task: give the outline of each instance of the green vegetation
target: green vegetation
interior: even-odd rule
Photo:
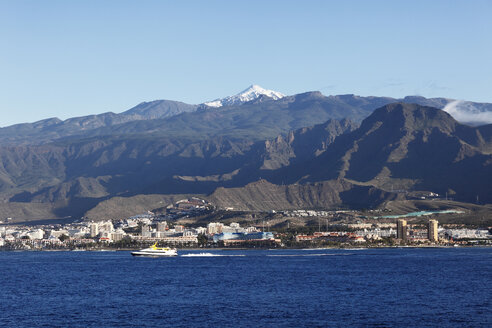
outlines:
[[[203,234],[199,234],[197,238],[198,240],[198,245],[201,247],[206,246],[208,244],[208,240],[207,236]]]
[[[70,237],[65,234],[62,234],[58,239],[62,242],[67,241],[65,240],[70,239]]]

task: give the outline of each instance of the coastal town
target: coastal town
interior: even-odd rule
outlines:
[[[113,220],[89,221],[85,220],[64,224],[25,225],[11,224],[8,219],[0,221],[0,250],[83,250],[132,249],[156,243],[180,248],[223,247],[257,248],[300,247],[374,247],[397,246],[447,246],[492,245],[491,227],[477,227],[473,228],[450,224],[441,225],[437,219],[427,219],[412,223],[412,215],[394,216],[383,216],[384,220],[368,222],[362,217],[353,216],[353,211],[332,211],[294,210],[277,213],[270,213],[267,218],[259,216],[255,221],[255,214],[246,216],[254,218],[248,222],[244,221],[244,214],[231,212],[228,208],[228,220],[221,222],[208,222],[202,225],[189,219],[217,211],[213,205],[202,199],[191,197],[167,206],[163,212],[155,213],[150,211],[130,217]],[[341,219],[345,217],[355,218],[355,222],[336,223],[333,218]],[[289,224],[300,220],[309,221],[311,225],[298,226]],[[280,218],[286,218],[287,226],[274,224]],[[441,210],[440,215],[454,212]],[[415,213],[415,217],[430,213]]]

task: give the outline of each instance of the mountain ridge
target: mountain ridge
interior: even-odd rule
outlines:
[[[362,123],[359,129],[341,136],[319,157],[315,159],[305,171],[316,172],[304,181],[316,181],[325,179],[344,178],[371,184],[387,190],[390,184],[397,189],[419,188],[427,190],[432,188],[443,194],[448,189],[467,190],[463,198],[469,201],[474,200],[473,190],[485,196],[489,196],[491,189],[480,181],[486,176],[492,176],[492,158],[490,154],[491,136],[482,136],[481,129],[460,124],[444,111],[435,108],[409,104],[399,103],[388,105],[378,109]],[[486,126],[483,130],[489,131],[490,127]]]
[[[4,145],[39,144],[48,143],[64,138],[85,138],[94,135],[109,134],[132,133],[157,131],[159,134],[162,129],[158,126],[166,125],[170,119],[176,127],[174,133],[184,131],[188,124],[187,120],[192,119],[191,124],[200,125],[203,119],[210,121],[219,120],[225,115],[231,130],[242,130],[238,122],[232,122],[228,115],[238,113],[242,120],[260,125],[262,120],[271,120],[266,113],[253,110],[259,116],[257,119],[240,112],[250,111],[255,107],[263,111],[274,109],[273,115],[290,115],[291,122],[269,134],[262,133],[261,138],[269,138],[298,128],[322,123],[331,118],[337,119],[348,118],[354,121],[359,122],[370,114],[373,110],[389,103],[401,101],[406,102],[413,102],[442,109],[448,106],[447,110],[455,115],[459,115],[465,124],[478,125],[488,123],[479,119],[492,119],[492,104],[484,103],[476,103],[443,98],[426,98],[418,96],[408,96],[402,99],[370,96],[364,97],[351,94],[330,96],[325,97],[318,91],[313,91],[290,96],[285,96],[276,100],[262,95],[252,100],[236,105],[215,108],[202,105],[192,105],[170,100],[158,100],[141,103],[121,113],[117,114],[111,112],[72,118],[63,121],[57,118],[51,118],[31,123],[22,123],[6,127],[0,128],[0,144]],[[305,103],[307,107],[301,110],[306,111],[306,115],[319,116],[319,119],[302,117],[291,112],[284,113],[284,109],[296,101]],[[185,116],[195,112],[202,112],[193,122],[193,116]],[[216,134],[223,122],[217,125],[214,133]],[[272,124],[268,122],[268,126],[277,126],[278,122]],[[146,124],[145,121],[155,121],[157,122]],[[198,130],[204,130],[202,125]],[[176,121],[182,121],[177,125]],[[293,122],[297,119],[298,123]]]
[[[373,106],[388,102],[390,98],[367,98],[348,95],[326,97],[318,92],[309,92],[276,100],[259,98],[236,106],[227,106],[217,109],[187,108],[191,111],[164,118],[133,121],[91,129],[75,134],[49,139],[45,142],[12,144],[2,142],[0,148],[0,198],[9,209],[19,211],[25,203],[27,213],[50,213],[57,218],[82,216],[97,204],[112,198],[156,194],[211,194],[222,189],[222,199],[243,199],[252,205],[253,188],[260,195],[260,184],[241,189],[263,179],[273,185],[290,187],[264,187],[283,194],[273,206],[341,206],[345,203],[351,206],[371,206],[392,198],[393,190],[430,190],[440,193],[454,193],[457,199],[470,202],[478,195],[482,201],[490,202],[492,193],[484,178],[492,175],[492,124],[474,127],[459,123],[449,114],[438,108],[401,102],[385,104],[374,110]],[[159,115],[159,109],[149,102],[132,109],[131,115]],[[48,133],[51,126],[59,126],[58,134],[73,125],[60,126],[60,120],[47,120],[38,124],[43,133]],[[163,112],[177,108],[165,103]],[[356,122],[346,119],[348,115],[357,118]],[[32,204],[47,204],[43,211],[40,206]],[[321,191],[331,195],[320,196]],[[357,197],[364,201],[357,204]]]

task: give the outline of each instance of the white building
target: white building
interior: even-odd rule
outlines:
[[[141,229],[141,233],[142,237],[150,238],[152,235],[151,227],[148,225],[142,225]]]
[[[117,230],[111,233],[111,240],[115,242],[122,240],[125,237],[126,233],[121,229],[117,229]]]
[[[370,229],[372,228],[372,224],[370,223],[359,223],[355,224],[348,224],[348,227],[354,229]]]
[[[438,231],[448,235],[454,239],[487,239],[492,238],[492,236],[489,232],[488,230],[482,229],[441,229]]]
[[[248,233],[259,232],[260,230],[253,226],[249,226],[251,227],[246,228],[246,232]]]
[[[188,229],[183,232],[183,236],[190,237],[196,237],[198,234],[195,229]]]
[[[62,235],[64,235],[69,236],[69,232],[68,231],[64,229],[59,229],[61,230],[51,230],[50,232],[50,236],[52,236],[58,238]]]
[[[199,234],[206,234],[207,232],[207,228],[203,227],[199,227],[195,229],[196,233]]]
[[[9,234],[10,235],[6,235],[4,239],[6,243],[7,242],[13,242],[15,241],[15,237],[14,236]]]
[[[137,227],[138,225],[138,220],[136,219],[126,219],[124,222],[124,226],[131,228],[133,227]]]
[[[47,239],[50,244],[60,244],[61,242],[58,237],[56,237],[52,235],[50,235],[48,239]]]
[[[86,235],[90,234],[90,229],[86,227],[83,227],[75,229],[71,229],[70,228],[69,233],[71,237],[81,239],[86,237]]]
[[[178,236],[176,237],[166,237],[161,239],[161,241],[169,243],[178,244],[198,243],[198,240],[196,236]]]
[[[224,226],[224,224],[216,222],[212,222],[207,225],[207,233],[210,234],[215,234],[222,233]]]
[[[114,227],[112,222],[110,221],[102,221],[104,222],[99,222],[99,232],[112,232],[114,231]]]
[[[159,232],[163,232],[167,230],[168,229],[168,225],[166,221],[161,221],[163,222],[158,222],[157,225],[157,231]]]
[[[379,239],[383,237],[396,237],[396,230],[392,229],[393,228],[388,229],[384,229],[377,228],[373,229],[367,229],[355,231],[357,235],[366,237],[369,239]]]
[[[98,223],[91,223],[90,226],[90,237],[92,237],[93,238],[98,236],[99,232],[99,227]]]
[[[44,232],[42,229],[35,229],[37,230],[29,231],[26,235],[32,240],[38,240],[43,239],[45,233]]]
[[[99,241],[110,242],[112,242],[112,232],[108,231],[102,231],[101,233],[100,231],[100,236]]]

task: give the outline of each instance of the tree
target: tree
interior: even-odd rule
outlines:
[[[62,234],[59,238],[60,241],[63,242],[68,239],[70,239],[70,237],[65,234]]]
[[[204,234],[198,234],[197,238],[198,242],[199,245],[202,246],[206,246],[208,243],[208,239],[206,235]]]

